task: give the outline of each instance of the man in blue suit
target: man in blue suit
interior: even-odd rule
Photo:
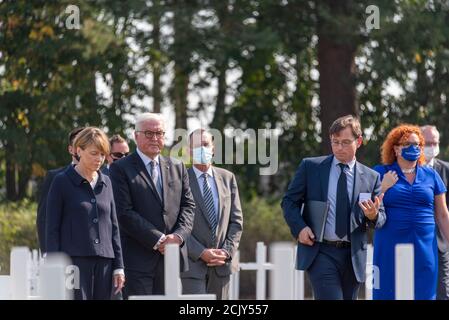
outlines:
[[[333,155],[303,159],[282,201],[284,217],[298,243],[297,254],[297,269],[306,270],[311,281],[315,299],[336,300],[356,300],[360,284],[366,280],[366,265],[368,234],[368,228],[381,228],[387,219],[382,203],[381,182],[378,173],[356,161],[356,152],[362,143],[362,133],[360,123],[355,117],[349,115],[336,119],[329,130]],[[325,219],[323,240],[319,241],[302,217],[301,208],[311,200],[327,202],[327,214]]]

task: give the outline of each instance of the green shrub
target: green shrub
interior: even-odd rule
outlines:
[[[253,197],[250,201],[242,201],[242,207],[244,219],[244,224],[242,237],[240,245],[240,255],[241,261],[246,261],[255,259],[255,252],[256,244],[259,240],[263,242],[268,246],[271,242],[284,241],[292,241],[294,240],[291,235],[288,227],[283,217],[283,215],[279,200],[271,200],[257,197]]]
[[[8,203],[0,205],[0,274],[9,274],[10,262],[10,252],[13,246],[26,246],[30,248],[37,248],[38,246],[37,242],[36,223],[36,212],[37,204],[29,201],[23,201],[18,203]]]

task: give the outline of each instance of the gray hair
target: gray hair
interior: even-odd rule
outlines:
[[[423,132],[429,130],[434,131],[434,133],[436,133],[439,137],[440,135],[440,134],[436,126],[432,125],[425,125],[420,127],[421,132]]]
[[[140,124],[147,121],[153,120],[161,122],[164,128],[165,128],[165,120],[162,114],[160,113],[151,113],[147,112],[149,113],[143,113],[139,115],[136,117],[135,126],[135,130],[139,130],[140,128]]]
[[[206,134],[210,136],[213,143],[214,139],[214,137],[210,132],[205,129],[201,128],[200,128],[191,132],[189,136],[189,145],[191,145],[193,141],[193,136],[199,134]]]

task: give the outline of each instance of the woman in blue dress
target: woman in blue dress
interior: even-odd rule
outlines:
[[[388,135],[381,148],[383,165],[378,165],[374,169],[380,173],[382,180],[382,190],[385,194],[383,200],[387,217],[385,225],[376,231],[374,238],[374,252],[373,263],[379,272],[379,286],[373,289],[373,299],[387,300],[395,299],[395,263],[394,258],[396,244],[409,243],[414,244],[415,300],[436,299],[437,273],[437,245],[435,233],[435,219],[445,238],[449,239],[449,215],[445,200],[446,189],[440,177],[432,168],[423,166],[424,162],[423,148],[424,139],[418,126],[400,125],[392,130]]]

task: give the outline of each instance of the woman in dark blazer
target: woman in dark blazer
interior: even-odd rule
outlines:
[[[75,288],[74,295],[76,300],[83,300],[98,299],[107,300],[111,298],[112,289],[116,295],[123,287],[125,278],[120,238],[111,183],[110,179],[99,170],[109,152],[109,145],[107,137],[99,128],[87,127],[77,135],[74,144],[76,152],[80,159],[78,165],[68,167],[65,171],[57,175],[51,185],[47,201],[47,212],[46,231],[47,253],[56,252],[64,252],[70,256],[73,264],[79,268],[80,279],[80,288]]]

